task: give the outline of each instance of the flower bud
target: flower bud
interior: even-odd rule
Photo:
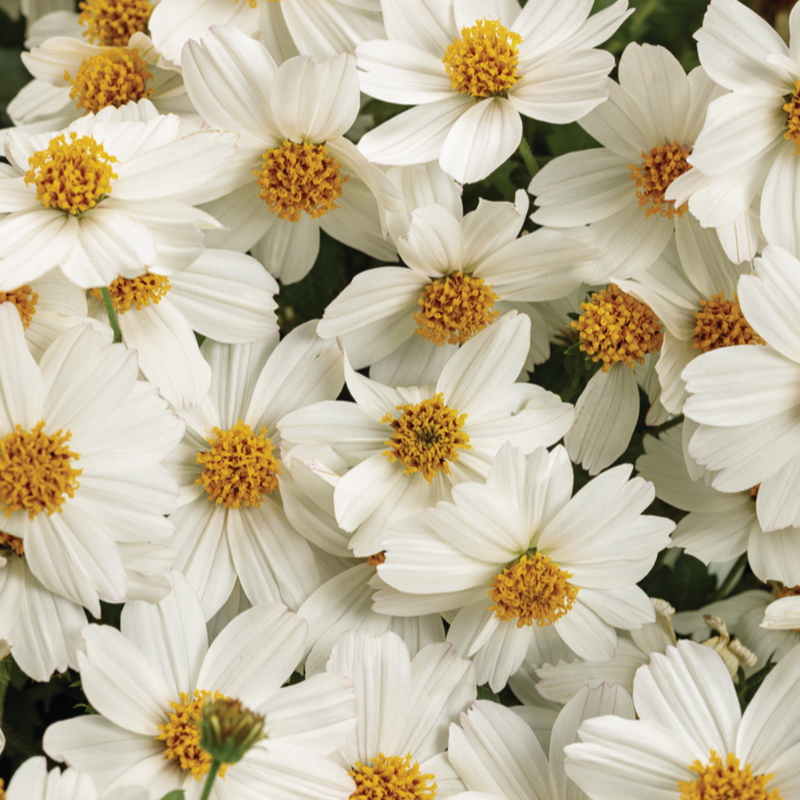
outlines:
[[[213,759],[226,764],[237,763],[255,743],[266,737],[263,731],[265,720],[264,715],[254,713],[244,707],[239,700],[221,699],[211,703],[204,704],[201,711],[200,728],[200,747],[211,755]]]

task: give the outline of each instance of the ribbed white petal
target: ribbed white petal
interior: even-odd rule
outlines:
[[[44,389],[42,375],[26,345],[24,332],[16,306],[12,303],[2,303],[0,307],[0,341],[4,358],[0,362],[0,432],[3,436],[14,431],[17,424],[28,430],[32,429],[42,418],[42,409],[44,398]]]

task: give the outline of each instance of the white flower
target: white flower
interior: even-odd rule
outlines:
[[[743,714],[725,663],[712,649],[687,641],[680,641],[676,648],[668,648],[666,655],[654,654],[649,665],[641,667],[635,676],[633,698],[639,719],[633,720],[604,717],[584,722],[578,732],[582,742],[566,746],[566,774],[593,800],[616,800],[620,797],[658,798],[665,800],[703,796],[722,796],[734,791],[737,797],[793,800],[798,796],[797,779],[800,732],[796,723],[800,709],[797,676],[800,665],[800,647],[795,647],[766,678]]]
[[[5,153],[11,165],[0,170],[0,212],[10,212],[0,219],[0,287],[7,292],[34,280],[57,265],[69,279],[82,288],[108,285],[118,277],[133,278],[152,268],[168,274],[190,265],[203,250],[203,228],[219,227],[216,221],[184,200],[204,191],[227,165],[235,150],[236,134],[207,131],[180,138],[179,119],[175,115],[159,116],[148,100],[119,109],[109,108],[76,121],[60,134],[29,134],[13,130],[6,133]]]
[[[179,573],[173,573],[174,591],[156,606],[138,602],[126,605],[122,613],[121,632],[109,626],[88,625],[83,631],[87,651],[78,654],[83,689],[96,713],[52,724],[44,733],[43,747],[48,755],[92,776],[99,791],[111,794],[129,785],[146,785],[149,800],[160,800],[169,790],[184,789],[188,800],[199,799],[212,758],[200,749],[196,717],[207,698],[240,700],[249,710],[266,716],[266,739],[253,746],[240,762],[228,766],[212,789],[211,798],[264,796],[280,785],[282,795],[293,800],[314,796],[324,800],[347,800],[354,786],[346,771],[325,756],[340,746],[355,723],[353,685],[349,678],[335,674],[319,675],[304,682],[299,693],[296,687],[281,688],[301,658],[308,625],[281,605],[261,604],[237,616],[209,646],[203,612],[196,594]]]
[[[475,658],[479,683],[487,682],[498,692],[525,659],[541,664],[558,651],[559,640],[580,657],[593,661],[611,661],[618,643],[614,627],[636,629],[656,618],[649,597],[635,584],[648,573],[674,525],[669,519],[641,515],[655,497],[652,485],[639,478],[629,479],[632,467],[627,464],[608,471],[591,481],[572,498],[573,472],[565,448],[558,446],[550,454],[542,447],[527,455],[508,444],[501,448],[484,484],[464,483],[452,489],[453,503],[442,502],[392,526],[385,544],[386,560],[377,573],[390,588],[377,592],[375,610],[398,615],[457,611],[447,634],[462,655]]]
[[[19,19],[21,13],[26,18],[29,24],[44,15],[50,12],[61,9],[71,9],[75,6],[72,0],[1,0],[0,7],[13,20]]]
[[[800,601],[798,588],[794,587],[782,596],[778,592],[778,598],[769,604],[764,612],[764,617],[760,627],[771,631],[781,631],[783,641],[787,642],[791,640],[796,644],[800,644]]]
[[[394,246],[384,240],[380,213],[400,209],[400,195],[383,172],[369,162],[344,135],[356,119],[359,109],[359,90],[354,57],[345,55],[330,58],[321,66],[307,56],[291,58],[278,67],[267,49],[234,27],[213,27],[201,42],[190,40],[184,51],[183,72],[187,90],[201,117],[211,126],[240,133],[236,161],[226,172],[226,195],[204,207],[229,229],[210,241],[216,246],[245,252],[249,250],[276,277],[286,284],[298,281],[309,272],[318,254],[320,229],[342,242],[379,258],[393,258]]]
[[[346,385],[355,401],[313,404],[283,418],[278,425],[284,438],[301,445],[329,445],[352,467],[336,484],[333,500],[337,522],[346,531],[357,531],[348,544],[356,556],[371,556],[382,550],[387,525],[450,496],[451,488],[464,481],[483,481],[499,448],[510,439],[527,451],[556,442],[571,424],[572,408],[538,386],[516,383],[528,352],[530,337],[528,317],[507,315],[468,341],[447,363],[435,384],[394,389],[362,377],[345,362]]]
[[[606,80],[615,62],[608,52],[592,49],[612,35],[628,15],[627,0],[620,0],[590,18],[590,6],[578,0],[562,0],[556,5],[545,0],[530,0],[522,10],[517,1],[490,4],[474,0],[381,0],[388,40],[368,41],[356,48],[362,91],[381,100],[414,106],[361,138],[359,148],[371,160],[384,164],[406,165],[438,160],[442,168],[462,184],[481,180],[508,159],[519,145],[522,134],[522,115],[549,122],[566,123],[579,119],[607,99]]]

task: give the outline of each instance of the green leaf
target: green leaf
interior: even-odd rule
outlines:
[[[752,700],[757,691],[771,672],[777,666],[777,662],[771,660],[772,654],[769,661],[762,669],[746,678],[744,676],[744,671],[740,666],[739,671],[739,678],[737,692],[740,704],[743,711]]]
[[[492,691],[488,684],[484,684],[477,687],[477,700],[488,700],[493,702],[500,703],[500,697],[493,691]]]
[[[163,796],[162,800],[184,800],[185,794],[183,790],[174,790]]]

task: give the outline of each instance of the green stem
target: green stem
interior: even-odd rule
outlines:
[[[3,731],[6,738],[7,744],[12,746],[26,757],[31,757],[43,755],[43,751],[38,747],[27,739],[19,734],[13,729],[8,727],[4,727]]]
[[[114,333],[114,343],[120,343],[122,339],[121,331],[119,325],[117,315],[112,302],[109,290],[106,286],[100,289],[104,305],[109,321]]]
[[[684,414],[680,414],[660,425],[649,429],[647,433],[657,436],[673,427],[674,427],[680,424],[684,421]]]
[[[740,556],[715,595],[715,601],[723,599],[733,587],[739,576],[740,571],[744,568],[747,563],[748,557],[747,551]]]
[[[528,170],[532,178],[536,175],[539,170],[539,166],[524,135],[521,139],[519,146],[519,151]]]
[[[2,724],[4,703],[6,692],[10,681],[12,662],[10,655],[8,655],[0,661],[0,724]]]
[[[212,759],[211,767],[206,780],[201,797],[201,800],[208,800],[214,780],[216,778],[221,766],[221,762],[216,759]]]

